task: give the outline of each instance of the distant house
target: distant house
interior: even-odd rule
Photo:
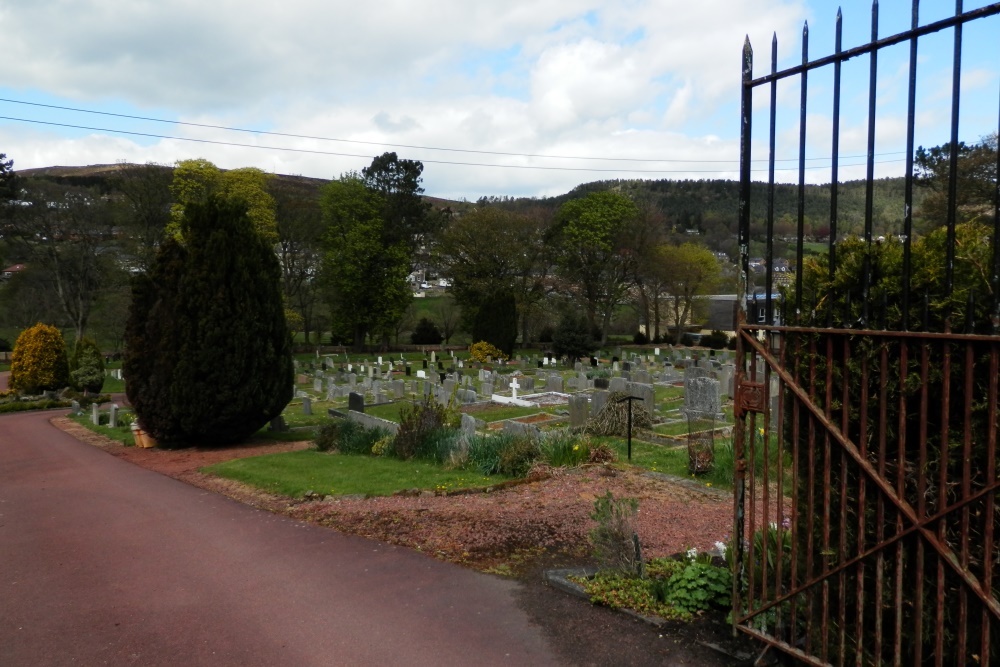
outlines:
[[[22,272],[27,269],[27,265],[23,264],[15,264],[0,271],[0,279],[6,280],[9,279],[15,275]]]

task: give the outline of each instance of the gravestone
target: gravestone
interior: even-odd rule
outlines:
[[[400,399],[404,397],[405,393],[405,386],[403,380],[394,380],[391,384],[394,399]]]
[[[288,430],[283,415],[279,415],[274,418],[270,420],[268,430],[274,432],[284,432]]]
[[[80,403],[76,400],[72,400],[71,402],[72,416],[76,416],[81,414],[81,408]]]
[[[406,378],[411,376],[411,366],[408,364],[406,364],[405,369],[405,374]]]
[[[118,417],[119,407],[116,403],[112,403],[109,409],[109,428],[117,428],[118,424]]]
[[[564,385],[562,376],[556,373],[551,374],[546,382],[546,392],[563,393],[564,391]]]
[[[432,364],[436,362],[436,352],[434,351],[431,352],[430,361]]]
[[[304,415],[312,415],[311,402],[311,398],[307,396],[302,398],[302,406]]]
[[[483,394],[487,396],[491,396],[494,392],[494,387],[492,382],[486,381],[481,384],[480,388]]]
[[[348,409],[351,410],[364,413],[365,407],[364,395],[354,392],[350,392],[348,398]]]
[[[735,366],[726,364],[722,366],[718,372],[718,376],[721,395],[732,399],[732,386],[735,369]]]
[[[589,407],[589,397],[585,394],[576,394],[569,397],[570,429],[581,428],[585,426],[588,417]]]
[[[523,435],[537,439],[540,435],[540,431],[535,425],[514,421],[505,421],[503,427],[504,434],[505,433],[516,435]]]
[[[591,416],[596,417],[604,408],[607,403],[609,392],[603,391],[596,391],[592,394],[591,411]]]
[[[610,379],[609,386],[609,390],[612,392],[625,392],[628,383],[626,379],[621,377],[614,377]]]
[[[649,384],[631,382],[626,385],[626,394],[642,398],[644,406],[651,416],[655,414],[655,394],[654,387]]]
[[[323,389],[323,379],[316,377],[318,378],[314,378],[313,385],[313,391],[318,392],[316,393],[321,393]]]
[[[535,390],[535,382],[534,378],[530,377],[525,377],[521,379],[521,387],[525,393],[530,393]]]
[[[425,370],[418,370],[417,372],[417,376],[415,376],[419,379],[426,379],[427,375]]]
[[[474,436],[476,432],[476,419],[471,415],[462,413],[461,418],[461,425],[460,427],[463,434],[467,436]]]
[[[595,357],[591,357],[590,362],[592,368],[596,368],[598,365],[598,359]]]
[[[93,425],[100,425],[100,418],[99,407],[97,403],[92,404],[91,418]]]
[[[709,377],[696,377],[685,383],[685,412],[708,413],[715,415],[721,415],[721,405],[718,381]]]

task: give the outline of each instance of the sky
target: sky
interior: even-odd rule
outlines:
[[[386,150],[423,162],[426,194],[473,201],[484,195],[553,196],[595,179],[738,179],[740,78],[744,39],[753,45],[755,77],[769,73],[772,37],[777,37],[779,70],[802,62],[802,30],[808,24],[810,60],[833,53],[837,3],[818,0],[457,0],[363,2],[223,0],[0,0],[0,29],[5,47],[0,63],[0,149],[19,169],[128,162],[168,164],[201,156],[225,168],[254,166],[269,172],[331,178],[362,168]],[[1000,111],[1000,15],[964,27],[959,138],[971,143],[996,130]],[[949,140],[954,30],[948,29],[919,40],[915,144],[933,147]],[[875,176],[903,174],[909,49],[904,43],[878,53]],[[867,139],[868,55],[844,63],[840,133],[841,179],[863,178]],[[807,183],[829,183],[832,127],[832,67],[810,72],[807,88]],[[777,85],[776,179],[790,182],[798,179],[800,78],[791,76]],[[754,179],[767,178],[769,90],[755,88],[753,132]],[[843,1],[843,49],[866,43],[872,32],[870,0]],[[878,35],[883,38],[910,28],[911,0],[880,0]],[[952,0],[924,0],[919,20],[923,26],[955,13]],[[965,11],[991,4],[966,0]]]

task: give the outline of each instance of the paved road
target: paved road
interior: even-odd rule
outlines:
[[[545,665],[559,662],[541,631],[527,620],[514,601],[517,584],[450,565],[409,551],[315,527],[257,510],[124,462],[76,440],[46,423],[52,412],[0,416],[0,665],[213,665]]]

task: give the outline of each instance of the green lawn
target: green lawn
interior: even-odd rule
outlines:
[[[203,468],[203,472],[243,482],[271,492],[294,497],[302,496],[308,491],[331,495],[348,495],[385,496],[404,489],[440,490],[489,486],[508,479],[500,476],[486,477],[471,471],[446,469],[438,465],[421,461],[402,461],[398,459],[325,453],[311,450],[268,455],[234,460]]]

